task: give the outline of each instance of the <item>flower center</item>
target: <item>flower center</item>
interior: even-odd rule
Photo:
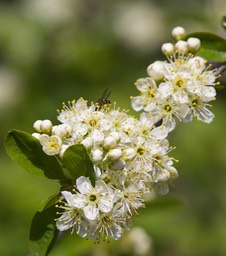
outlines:
[[[192,106],[195,107],[198,105],[198,100],[196,99],[192,101]]]
[[[105,176],[104,178],[103,176],[103,181],[107,184],[111,183],[110,182],[110,177],[109,176]]]
[[[149,89],[147,95],[149,98],[153,98],[154,96],[153,90]]]
[[[179,79],[181,80],[179,80],[176,82],[176,86],[180,87],[181,88],[182,87],[184,83],[183,80]]]
[[[141,147],[140,146],[137,150],[137,154],[141,156],[142,155],[144,155],[145,151],[145,149]]]
[[[170,105],[165,105],[164,110],[167,112],[171,112],[172,109]]]
[[[96,195],[92,194],[90,195],[89,196],[89,201],[93,202],[96,201],[97,198]]]
[[[59,147],[59,143],[57,141],[51,140],[49,144],[49,149],[56,148],[58,148]]]
[[[90,126],[94,126],[92,127],[96,126],[97,122],[97,120],[93,119],[92,118],[89,122]]]

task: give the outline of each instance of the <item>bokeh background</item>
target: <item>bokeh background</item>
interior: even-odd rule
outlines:
[[[184,26],[188,32],[206,31],[216,33],[224,37],[226,35],[220,25],[221,17],[226,14],[226,0],[161,0],[148,1],[118,0],[110,1],[94,0],[0,0],[0,7],[0,256],[21,256],[28,255],[28,243],[29,227],[33,216],[40,202],[55,193],[59,188],[56,182],[32,176],[13,163],[4,150],[4,138],[8,130],[15,128],[32,133],[32,123],[38,119],[50,119],[56,124],[57,109],[61,108],[61,102],[76,99],[82,96],[86,99],[96,101],[107,87],[112,93],[110,98],[123,108],[130,108],[129,95],[138,95],[134,83],[138,78],[146,76],[146,67],[155,60],[163,59],[160,50],[161,44],[170,40],[170,32],[173,27],[179,25]],[[119,241],[95,245],[91,242],[73,235],[63,238],[49,255],[52,256],[92,256],[125,255],[182,256],[222,256],[226,255],[226,89],[218,90],[218,97],[212,109],[216,116],[215,121],[209,125],[195,121],[185,125],[180,125],[170,136],[171,145],[178,147],[170,154],[181,161],[176,166],[180,173],[180,177],[168,195],[155,197],[153,202],[136,218],[129,232]],[[226,84],[225,73],[221,78],[222,84]]]

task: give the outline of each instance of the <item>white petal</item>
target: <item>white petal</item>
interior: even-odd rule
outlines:
[[[76,186],[78,190],[81,194],[85,194],[90,193],[88,192],[92,190],[92,188],[93,188],[89,179],[83,176],[79,177],[76,181]]]
[[[175,92],[172,96],[174,100],[178,103],[188,103],[189,99],[187,94],[186,92],[182,90],[179,90]]]
[[[214,114],[209,110],[206,108],[202,106],[199,106],[199,110],[196,113],[198,119],[206,123],[208,123],[212,122],[214,118]]]
[[[113,198],[109,196],[105,196],[101,198],[98,204],[99,211],[100,209],[101,211],[106,213],[111,211],[113,207]]]
[[[95,188],[98,194],[105,194],[109,193],[110,189],[105,183],[103,180],[99,180],[95,182],[97,183],[96,184]]]
[[[62,214],[60,218],[57,219],[56,224],[57,229],[61,230],[59,231],[64,231],[69,229],[70,228],[74,225],[74,217],[73,212],[66,212]]]
[[[67,191],[62,191],[61,194],[63,195],[69,206],[71,206],[73,201],[73,194],[71,192]]]
[[[137,97],[133,97],[131,102],[132,106],[132,107],[135,111],[139,111],[143,109],[144,105],[142,101],[142,98],[144,97],[140,96],[135,96]]]
[[[84,207],[83,211],[84,209],[84,213],[86,217],[87,218],[91,220],[95,220],[97,218],[99,211],[98,207],[97,209],[96,206],[96,205],[92,203],[89,204],[85,207]]]
[[[167,129],[163,126],[159,126],[161,127],[154,128],[151,132],[151,135],[158,140],[161,140],[167,137],[168,133]]]
[[[164,83],[160,83],[159,87],[159,91],[162,97],[165,98],[173,94],[173,88],[172,84],[167,82],[162,82]]]
[[[87,197],[83,195],[79,194],[75,194],[73,200],[74,198],[73,202],[73,206],[78,208],[82,208],[86,205],[87,201]]]

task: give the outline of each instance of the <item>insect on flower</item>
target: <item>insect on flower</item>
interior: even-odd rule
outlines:
[[[99,109],[105,108],[112,103],[111,102],[109,99],[108,99],[111,94],[111,92],[106,89],[103,93],[101,97],[99,98],[95,104],[96,105],[95,110],[96,111],[101,110]]]

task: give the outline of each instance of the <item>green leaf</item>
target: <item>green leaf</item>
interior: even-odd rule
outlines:
[[[81,176],[89,177],[94,186],[95,180],[93,165],[83,145],[79,144],[76,145],[70,146],[64,153],[62,161],[65,166],[68,170],[73,179],[76,179]]]
[[[226,30],[226,16],[223,16],[222,21],[221,19],[221,24],[224,29]]]
[[[38,206],[38,211],[42,211],[56,204],[59,200],[61,196],[61,194],[59,193],[54,195],[53,195],[46,200],[42,201],[39,207]]]
[[[200,39],[201,41],[201,47],[198,53],[200,56],[208,60],[219,62],[225,62],[226,60],[226,40],[214,34],[202,32],[196,32],[198,33],[193,33],[188,35],[187,38],[191,37],[195,37]]]
[[[32,135],[22,131],[16,130],[12,130],[7,134],[5,142],[5,146],[8,154],[13,160],[27,171],[33,174],[40,176],[44,176],[50,179],[65,179],[65,176],[59,163],[56,158],[57,157],[47,155],[43,152],[42,147],[37,139],[32,136]]]
[[[57,216],[56,212],[57,212],[55,205],[53,205],[41,211],[37,211],[32,221],[30,232],[29,241],[30,239],[30,255],[33,256],[46,256],[51,250],[57,238],[59,232],[56,227],[55,222],[55,220]]]

